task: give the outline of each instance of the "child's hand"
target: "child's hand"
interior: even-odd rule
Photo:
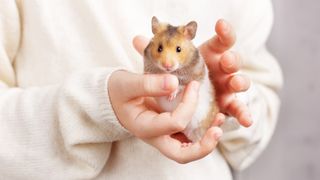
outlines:
[[[241,58],[239,54],[235,52],[231,52],[229,49],[233,46],[236,40],[235,33],[231,26],[227,22],[223,20],[219,20],[216,24],[215,30],[217,34],[206,42],[200,46],[200,51],[206,62],[208,66],[212,82],[216,89],[216,98],[221,111],[225,113],[229,114],[237,118],[240,124],[247,127],[251,125],[252,121],[251,118],[251,114],[247,106],[236,98],[235,93],[245,91],[250,87],[250,81],[248,77],[236,74],[239,70],[241,65]]]
[[[164,96],[169,94],[175,90],[178,86],[178,82],[177,78],[171,75],[141,75],[123,71],[116,71],[111,76],[109,80],[109,93],[111,102],[115,112],[121,124],[134,135],[140,138],[153,137],[165,134],[171,134],[183,130],[189,122],[194,110],[197,97],[197,92],[198,84],[194,83],[192,91],[188,93],[189,97],[187,98],[185,103],[181,104],[175,112],[171,113],[163,113],[161,114],[157,113],[154,105],[150,99],[144,97]]]
[[[176,77],[172,75],[140,75],[124,71],[116,71],[111,76],[108,83],[110,100],[116,115],[121,124],[134,135],[139,138],[158,149],[162,153],[171,159],[181,163],[186,163],[203,157],[210,153],[215,148],[222,133],[221,129],[217,127],[211,127],[207,132],[201,141],[193,144],[187,144],[176,139],[170,135],[184,130],[191,119],[196,107],[198,95],[199,83],[195,81],[190,83],[187,87],[184,93],[182,102],[178,106],[172,113],[167,112],[161,113],[157,113],[157,106],[151,97],[168,95],[174,91],[178,86],[178,81]],[[223,117],[221,114],[216,117],[222,121]]]

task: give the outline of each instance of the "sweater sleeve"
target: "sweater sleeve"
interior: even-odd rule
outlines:
[[[14,59],[19,47],[20,31],[20,24],[19,11],[14,1],[0,1],[0,123],[0,173],[2,179],[22,179],[26,177],[37,180],[41,174],[56,179],[92,178],[101,171],[108,159],[111,149],[111,142],[127,137],[129,133],[120,125],[109,102],[107,82],[109,75],[118,68],[95,68],[84,72],[74,73],[67,79],[59,84],[40,87],[20,88],[15,79]],[[64,177],[56,177],[62,174]]]
[[[240,52],[244,60],[243,65],[242,73],[248,76],[252,81],[251,87],[247,92],[237,94],[238,97],[247,103],[252,114],[253,124],[250,128],[241,127],[234,118],[228,118],[226,122],[222,127],[225,133],[221,140],[219,147],[225,157],[232,168],[236,170],[241,170],[249,166],[263,150],[268,143],[274,131],[277,119],[280,103],[279,98],[277,93],[280,89],[282,85],[282,75],[281,70],[276,60],[266,49],[265,44],[271,30],[273,18],[271,1],[268,0],[258,1],[251,0],[242,11],[246,12],[243,18],[239,23],[236,29],[238,33],[238,42],[234,50]]]

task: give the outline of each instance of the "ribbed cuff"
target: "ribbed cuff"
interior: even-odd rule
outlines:
[[[106,122],[107,123],[102,123],[106,126],[102,128],[106,131],[108,139],[110,142],[126,138],[130,136],[130,135],[129,131],[122,126],[119,121],[113,109],[112,104],[110,100],[108,89],[108,83],[109,79],[113,72],[117,71],[118,70],[123,70],[123,68],[117,67],[116,68],[112,68],[102,69],[101,70],[97,78],[98,78],[98,88],[100,91],[98,92],[99,100],[99,107],[101,112],[100,114],[102,122]]]

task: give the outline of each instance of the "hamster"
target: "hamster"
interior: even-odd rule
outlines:
[[[214,117],[218,110],[215,99],[214,88],[209,78],[208,70],[204,60],[200,55],[199,50],[193,45],[192,40],[196,36],[197,24],[194,20],[185,25],[179,26],[173,26],[169,24],[160,22],[156,17],[152,17],[152,31],[154,36],[144,51],[144,72],[152,74],[171,74],[176,76],[179,81],[179,86],[175,92],[168,96],[164,97],[156,97],[155,99],[164,112],[172,112],[177,106],[182,99],[183,91],[188,83],[194,80],[200,82],[199,95],[197,107],[192,119],[183,132],[186,136],[189,139],[193,142],[200,140],[206,131],[211,125]]]

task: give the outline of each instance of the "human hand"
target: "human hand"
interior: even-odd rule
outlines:
[[[247,106],[242,102],[236,98],[236,93],[241,92],[248,90],[250,86],[250,82],[249,78],[243,75],[236,74],[241,67],[242,60],[239,53],[230,51],[230,49],[234,44],[236,40],[236,35],[230,24],[228,24],[225,20],[221,20],[217,21],[215,29],[217,35],[216,35],[204,43],[199,47],[201,54],[205,60],[209,70],[210,78],[216,90],[216,99],[221,112],[228,114],[235,117],[242,126],[249,127],[252,123],[251,114]]]
[[[215,148],[222,133],[221,129],[217,127],[211,127],[204,136],[201,141],[192,144],[180,141],[172,135],[185,129],[191,118],[196,108],[198,95],[199,83],[194,81],[189,84],[184,92],[182,101],[173,112],[167,112],[159,113],[156,103],[152,97],[159,96],[165,96],[171,94],[178,86],[178,81],[176,77],[172,75],[166,74],[150,75],[152,74],[141,75],[123,71],[116,71],[110,76],[108,84],[109,97],[115,113],[120,123],[135,136],[139,138],[158,149],[164,155],[180,163],[186,163],[203,157],[210,153]],[[215,116],[220,122],[224,117],[221,113]]]

